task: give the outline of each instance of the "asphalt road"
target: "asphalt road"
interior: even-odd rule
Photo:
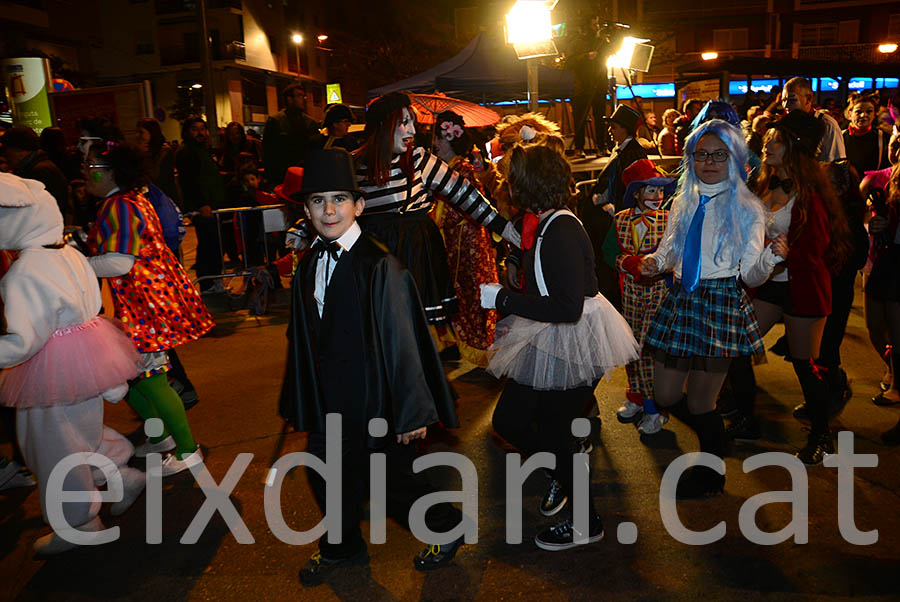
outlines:
[[[801,398],[790,364],[774,356],[757,371],[764,439],[759,445],[738,447],[727,461],[726,494],[713,500],[678,502],[679,518],[692,530],[706,530],[724,520],[728,529],[721,541],[705,546],[684,545],[665,529],[660,512],[659,485],[662,473],[672,459],[698,448],[694,437],[681,423],[670,422],[660,434],[641,440],[633,426],[616,423],[614,412],[623,399],[624,371],[620,369],[597,388],[599,412],[604,421],[601,446],[592,453],[592,487],[607,528],[604,541],[567,552],[549,553],[536,548],[531,537],[550,521],[536,511],[547,481],[537,473],[525,483],[524,544],[505,543],[504,444],[493,435],[489,419],[502,385],[479,369],[449,361],[445,367],[459,395],[460,428],[450,431],[432,430],[424,450],[464,453],[478,469],[478,545],[463,547],[452,567],[425,576],[413,570],[411,559],[421,546],[399,523],[389,519],[386,545],[370,545],[370,565],[352,569],[312,590],[298,584],[297,572],[316,546],[292,546],[278,540],[268,526],[263,506],[264,480],[274,459],[305,448],[305,435],[293,432],[281,438],[282,424],[276,411],[285,354],[286,298],[280,294],[266,317],[252,317],[246,310],[228,311],[221,299],[210,301],[219,322],[210,336],[178,350],[202,400],[188,415],[214,480],[221,481],[240,452],[254,457],[230,496],[254,542],[240,545],[217,513],[194,545],[179,542],[206,498],[188,472],[163,481],[163,543],[145,544],[146,496],[119,519],[102,512],[104,523],[121,528],[118,541],[44,560],[33,558],[31,543],[50,529],[43,523],[35,489],[0,492],[0,599],[35,600],[478,600],[584,600],[871,599],[896,600],[900,545],[900,449],[883,447],[877,435],[897,421],[898,410],[871,404],[883,368],[867,340],[858,303],[854,310],[844,348],[844,361],[856,395],[834,427],[855,432],[855,453],[877,454],[877,468],[857,468],[853,477],[855,525],[862,531],[878,529],[877,544],[853,545],[843,539],[838,522],[837,469],[814,466],[807,471],[809,514],[800,512],[797,522],[808,527],[808,543],[754,544],[743,535],[738,523],[741,506],[756,493],[791,488],[790,476],[784,468],[766,467],[744,474],[741,462],[758,453],[772,451],[794,453],[805,441],[805,434],[789,413]],[[311,529],[320,519],[303,472],[294,470],[285,479],[281,495],[284,520],[293,530]],[[107,405],[107,422],[137,443],[142,440],[140,422],[126,404]],[[791,521],[791,505],[777,502],[762,507],[755,517],[761,530],[778,531]],[[434,469],[433,480],[448,490],[460,486],[452,469]],[[633,523],[638,531],[635,543],[619,542],[619,524]],[[771,345],[780,332],[777,326],[766,340]]]

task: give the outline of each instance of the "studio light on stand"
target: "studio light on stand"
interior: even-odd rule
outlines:
[[[654,49],[653,45],[645,44],[650,40],[627,36],[623,38],[621,47],[616,53],[608,57],[606,64],[608,71],[609,85],[613,112],[617,106],[617,96],[616,87],[617,77],[631,87],[632,80],[631,72],[635,71],[648,72]]]
[[[528,100],[529,111],[538,111],[539,88],[538,81],[538,57],[555,56],[559,53],[553,40],[551,12],[559,0],[518,0],[506,16],[507,25],[506,30],[508,43],[513,45],[518,58],[527,62]]]

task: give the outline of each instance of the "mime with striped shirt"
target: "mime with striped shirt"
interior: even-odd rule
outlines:
[[[415,128],[410,98],[404,93],[395,92],[381,96],[370,103],[366,112],[365,143],[355,154],[357,165],[357,179],[366,199],[365,209],[359,221],[364,230],[383,242],[413,275],[430,323],[437,324],[445,322],[457,310],[457,301],[447,263],[445,247],[439,229],[427,215],[434,202],[432,195],[438,193],[477,222],[518,247],[520,243],[519,233],[480,193],[475,187],[436,156],[421,147],[413,147]]]

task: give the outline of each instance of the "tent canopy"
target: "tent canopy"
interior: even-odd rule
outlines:
[[[454,57],[424,72],[389,85],[368,91],[369,98],[395,91],[406,91],[428,93],[439,91],[451,96],[481,103],[511,100],[523,100],[527,98],[527,70],[525,61],[518,59],[513,48],[496,37],[479,34],[473,41]],[[575,82],[571,72],[539,65],[539,90],[541,98],[571,97]]]

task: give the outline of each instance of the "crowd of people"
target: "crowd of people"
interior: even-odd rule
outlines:
[[[112,511],[122,514],[144,487],[140,472],[126,467],[130,457],[164,452],[163,477],[204,462],[185,412],[199,398],[175,351],[214,326],[200,294],[218,291],[211,278],[195,289],[179,259],[186,213],[197,234],[196,275],[212,278],[223,271],[223,254],[261,264],[266,237],[233,237],[236,228],[258,230],[256,221],[230,225],[213,214],[216,209],[282,203],[290,224],[292,290],[288,358],[278,410],[296,429],[310,432],[309,452],[325,459],[326,414],[343,416],[342,543],[323,540],[299,574],[304,585],[315,585],[336,569],[368,558],[360,530],[370,452],[386,453],[391,496],[407,509],[432,486],[412,469],[414,442],[436,423],[456,427],[454,396],[440,363],[455,355],[507,381],[492,417],[497,434],[526,455],[549,452],[555,459],[539,509],[547,517],[568,509],[567,518],[541,530],[534,539],[542,550],[563,550],[604,537],[600,513],[588,496],[587,524],[575,520],[572,454],[591,452],[599,425],[594,391],[604,374],[625,365],[628,383],[616,418],[653,437],[674,416],[696,433],[699,450],[724,459],[732,444],[763,438],[754,410],[754,364],[765,360],[763,335],[783,320],[786,336],[772,349],[792,363],[804,401],[793,414],[811,427],[806,445],[795,454],[802,463],[815,466],[834,450],[830,425],[852,396],[839,354],[860,272],[864,275],[866,326],[886,371],[874,404],[899,405],[900,321],[900,114],[878,93],[852,95],[845,110],[815,107],[809,81],[794,77],[775,96],[736,107],[726,102],[689,99],[661,119],[620,104],[607,120],[611,153],[595,184],[578,195],[560,127],[538,114],[508,116],[490,131],[474,130],[453,110],[438,114],[429,133],[418,130],[409,96],[393,92],[369,102],[360,139],[348,133],[353,114],[344,104],[330,107],[321,125],[306,115],[304,89],[296,84],[283,90],[284,110],[269,118],[260,141],[236,121],[223,128],[221,149],[211,150],[208,126],[198,115],[183,121],[179,148],[165,140],[156,120],[142,119],[131,143],[107,119],[83,118],[78,146],[67,147],[58,129],[12,128],[1,137],[0,229],[5,275],[0,283],[7,329],[0,342],[0,404],[13,408],[21,457],[0,464],[0,474],[26,481],[32,469],[43,499],[52,463],[74,451],[104,451],[123,472],[125,496]],[[162,422],[137,449],[102,422],[102,403],[124,399],[143,419]],[[725,489],[725,474],[698,463],[681,476],[676,493],[682,499],[714,497]],[[465,540],[461,534],[450,542],[432,542],[413,559],[419,571],[449,564]],[[452,504],[439,504],[426,516],[429,529],[443,533],[468,520]],[[69,504],[70,524],[84,532],[102,529],[95,504]],[[667,175],[648,158],[649,154],[682,155],[679,173]],[[45,555],[75,546],[52,533],[34,544]],[[63,224],[83,227],[82,254],[63,242]],[[103,470],[74,474],[82,490],[104,485]],[[113,307],[101,315],[98,277],[110,287]],[[328,498],[323,480],[312,478],[314,496],[324,512]],[[886,445],[900,445],[900,421],[882,436]],[[72,352],[97,347],[106,355]]]

